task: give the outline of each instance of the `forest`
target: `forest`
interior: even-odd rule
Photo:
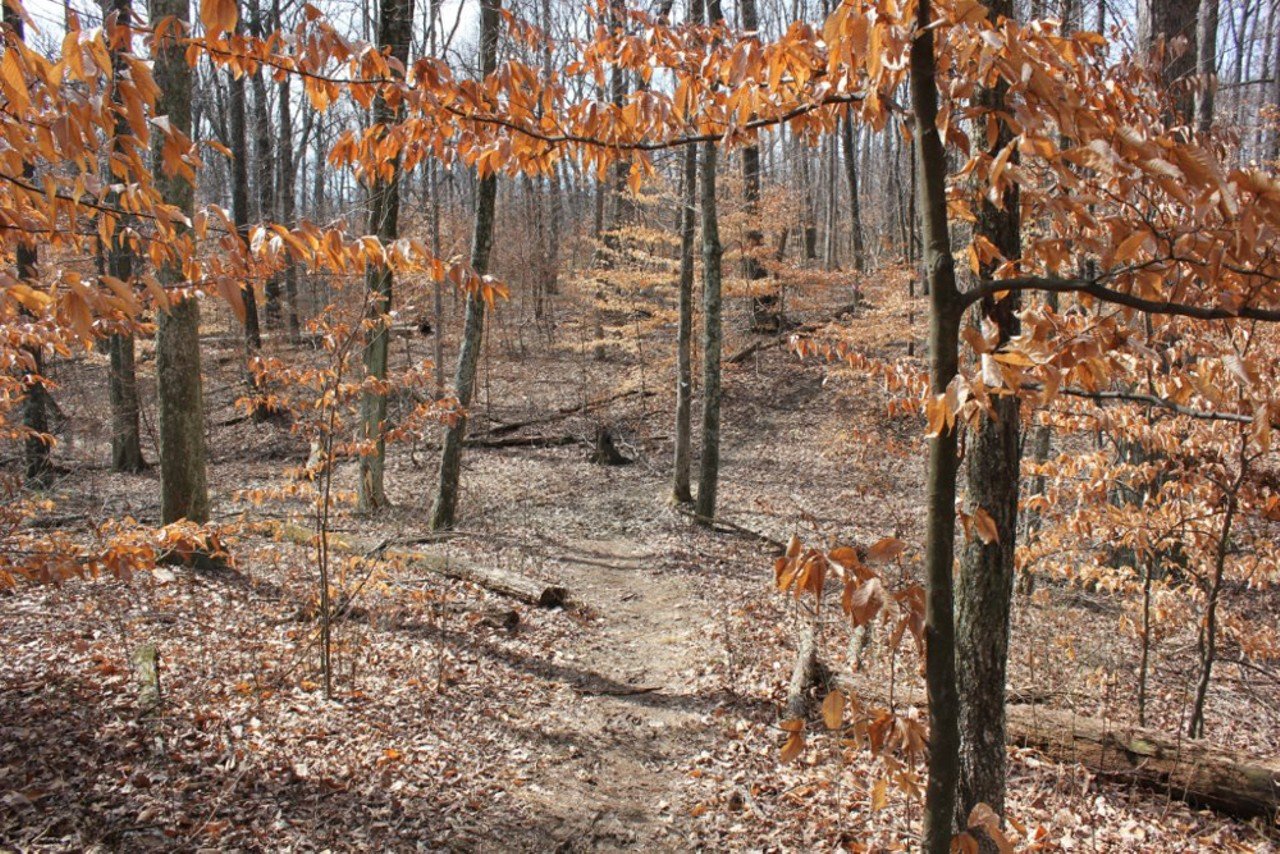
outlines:
[[[1270,851],[1280,844],[1280,274],[1280,2],[1272,0],[433,0],[4,0],[0,60],[0,842],[3,850],[1024,851]]]

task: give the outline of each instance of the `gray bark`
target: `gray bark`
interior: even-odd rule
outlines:
[[[357,489],[359,513],[375,513],[387,504],[384,482],[387,394],[378,388],[364,392],[361,403],[361,440],[374,444],[374,452],[360,455]],[[393,273],[387,265],[371,264],[366,274],[368,332],[365,340],[364,363],[366,376],[382,381],[386,380],[388,371],[390,310],[392,305]],[[401,179],[400,158],[398,154],[394,158],[391,179],[373,178],[369,188],[369,230],[386,245],[399,237],[400,189]],[[407,68],[413,16],[413,0],[382,0],[379,28],[379,44],[390,49],[390,54]],[[383,134],[397,118],[397,113],[380,94],[374,103],[373,120]]]
[[[715,142],[705,142],[703,147],[701,200],[702,205],[703,301],[703,404],[701,433],[702,441],[696,511],[702,518],[715,519],[720,461],[720,423],[722,324],[721,316],[722,256],[716,201],[716,176],[717,150]],[[714,24],[723,18],[719,0],[707,0],[708,20]]]
[[[973,808],[983,802],[1002,817],[1006,779],[1005,692],[1017,525],[1020,470],[1020,407],[1017,395],[996,397],[990,415],[982,413],[970,441],[967,477],[969,510],[974,514],[980,509],[993,519],[999,539],[991,544],[974,535],[963,548],[957,591],[957,681],[960,698],[960,751],[961,779],[957,818],[957,830],[967,829],[967,818]],[[1018,191],[1015,184],[1007,189],[998,207],[983,194],[978,204],[975,234],[989,240],[1007,260],[1021,256],[1021,244]],[[1019,332],[1017,297],[1013,292],[998,302],[988,297],[981,306],[983,317],[996,325],[1001,347]],[[976,92],[975,104],[987,114],[1003,115],[1007,87],[1002,83]],[[1011,129],[1003,121],[989,152],[993,157],[1014,138]],[[994,17],[1009,17],[1013,12],[1013,0],[992,0],[987,6]],[[988,263],[979,270],[983,279],[992,277],[999,262]]]
[[[136,374],[135,343],[133,335],[112,335],[107,343],[110,356],[109,397],[112,416],[112,441],[111,464],[113,472],[140,472],[145,466],[141,445],[139,399]],[[135,254],[124,232],[133,225],[133,217],[122,216],[117,222],[107,253],[107,274],[128,284],[134,277]],[[103,5],[104,17],[116,16],[119,38],[124,39],[131,19],[131,0],[107,0]],[[123,138],[133,135],[126,118],[117,116],[111,143],[113,152],[123,152]],[[119,75],[124,66],[120,53],[129,46],[115,41],[117,31],[113,30],[109,34],[114,68]],[[118,105],[121,101],[118,91],[113,88],[112,99]],[[116,194],[112,194],[108,204],[116,205]]]
[[[485,321],[485,302],[479,294],[472,292],[467,297],[463,336],[455,380],[455,395],[462,411],[446,432],[438,476],[437,489],[430,520],[432,531],[453,527],[456,517],[462,453],[468,424],[467,409],[472,401]],[[479,177],[471,249],[471,267],[480,276],[487,274],[492,246],[496,204],[497,179],[495,175]],[[495,71],[500,20],[500,0],[482,0],[481,13],[480,55],[482,73],[487,76]]]
[[[1217,33],[1219,20],[1219,0],[1200,0],[1200,7],[1198,15],[1196,39],[1196,63],[1197,83],[1195,101],[1195,118],[1197,130],[1204,133],[1209,131],[1213,123],[1217,82],[1216,75]]]
[[[206,481],[205,424],[199,342],[200,307],[196,298],[174,300],[167,311],[159,311],[156,341],[156,369],[159,389],[158,402],[162,522],[167,524],[183,518],[200,523],[208,520],[209,504]],[[154,43],[154,77],[160,92],[156,108],[158,114],[168,116],[171,125],[183,134],[191,134],[192,74],[185,58],[185,47],[175,40],[172,29]],[[161,167],[163,136],[157,132],[154,136],[154,175],[164,201],[191,216],[194,211],[193,186],[179,175],[167,176]],[[187,27],[189,12],[187,0],[152,0],[150,7],[153,27],[163,19],[174,18]],[[158,270],[159,281],[165,286],[185,284],[181,267],[170,262]]]

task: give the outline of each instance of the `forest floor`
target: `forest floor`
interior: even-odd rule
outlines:
[[[228,526],[234,570],[170,569],[125,583],[101,578],[0,595],[0,847],[21,850],[247,849],[252,850],[903,850],[919,827],[920,799],[884,787],[878,761],[818,737],[796,762],[780,764],[778,718],[791,669],[799,610],[772,589],[773,546],[741,532],[712,532],[693,523],[668,503],[671,432],[667,360],[616,353],[599,363],[499,314],[482,374],[474,430],[555,413],[560,408],[637,390],[588,414],[554,417],[519,434],[575,437],[567,446],[468,450],[459,531],[447,540],[422,543],[436,460],[431,446],[392,447],[386,478],[393,508],[375,520],[339,513],[332,527],[351,547],[334,568],[344,605],[336,625],[333,697],[326,701],[317,669],[315,550],[274,533],[310,522],[303,502],[244,502],[239,491],[273,488],[308,457],[306,444],[276,425],[235,420],[239,369],[234,345],[210,354],[211,473],[218,520]],[[773,347],[726,368],[721,515],[772,540],[867,544],[889,534],[911,545],[895,572],[905,579],[918,571],[923,512],[918,419],[888,416],[886,392],[872,379]],[[1022,749],[1011,751],[1010,809],[1018,845],[1031,851],[1275,850],[1274,831],[1091,776]],[[1010,683],[1044,689],[1053,704],[1124,722],[1132,719],[1135,640],[1119,628],[1123,607],[1105,594],[1058,583],[1017,601]],[[119,475],[106,472],[99,358],[91,355],[56,367],[66,425],[56,455],[67,473],[52,492],[65,535],[88,541],[107,516],[156,521],[157,474]],[[1280,750],[1280,686],[1225,667],[1210,708],[1210,738],[1221,745],[1269,756]],[[367,552],[369,542],[516,572],[569,588],[573,608],[540,609]],[[1189,630],[1161,639],[1153,677],[1151,723],[1176,733],[1193,671],[1194,639]],[[860,664],[863,679],[904,696],[919,689],[918,660],[909,643],[894,657],[875,639]],[[144,642],[159,648],[163,702],[151,712],[140,708],[129,656]],[[822,655],[834,671],[852,672],[858,655],[837,608],[823,618]],[[591,437],[603,421],[633,464],[607,468],[588,461]],[[899,305],[868,309],[859,321],[873,347],[899,347],[884,330],[890,312],[901,332]],[[428,342],[405,338],[405,359],[426,355]],[[728,353],[757,339],[736,332]],[[337,484],[349,490],[354,473],[345,465]]]

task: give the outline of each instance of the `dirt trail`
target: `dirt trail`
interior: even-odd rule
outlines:
[[[693,587],[679,575],[657,571],[657,557],[639,545],[617,539],[575,542],[575,557],[560,574],[566,584],[601,617],[583,637],[583,645],[562,651],[559,662],[577,674],[562,693],[556,719],[546,719],[541,728],[548,741],[546,759],[521,793],[531,811],[548,821],[558,851],[681,848],[688,835],[677,804],[681,764],[698,751],[698,740],[706,738],[704,716],[714,701],[690,692],[691,675],[706,652],[706,609],[694,596]]]

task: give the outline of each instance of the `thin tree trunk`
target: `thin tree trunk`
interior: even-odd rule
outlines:
[[[1227,503],[1203,616],[1201,620],[1198,647],[1200,662],[1200,671],[1187,734],[1191,738],[1203,738],[1205,727],[1205,709],[1212,671],[1216,658],[1217,612],[1224,576],[1226,559],[1230,545],[1232,529],[1238,506],[1238,492],[1246,477],[1248,465],[1247,450],[1242,446],[1240,457],[1240,471],[1236,480],[1225,489]],[[1241,436],[1242,445],[1247,440]]]
[[[260,65],[251,77],[253,97],[253,139],[254,147],[257,217],[263,223],[276,219],[274,192],[275,165],[271,142],[271,124],[269,113],[264,69]],[[279,329],[282,321],[282,314],[279,274],[272,274],[265,283],[265,321],[268,329]],[[252,35],[260,38],[264,37],[262,6],[263,0],[252,0],[250,27]]]
[[[696,145],[688,145],[684,151],[681,221],[681,250],[679,276],[679,307],[678,311],[675,434],[672,498],[676,503],[689,503],[692,499],[690,480],[692,450],[691,427],[692,369],[693,286],[695,270],[694,248],[696,233],[696,217],[698,161]],[[702,0],[691,0],[691,8],[698,9]]]
[[[159,312],[156,344],[161,490],[161,518],[165,525],[183,518],[203,523],[208,520],[209,504],[206,481],[205,425],[199,339],[200,302],[193,297],[173,301],[168,310]],[[173,129],[189,136],[191,129],[192,74],[185,57],[185,46],[177,40],[188,23],[188,0],[151,0],[150,11],[153,30],[163,19],[176,18],[182,28],[168,28],[153,41],[154,77],[158,88],[157,113],[167,116]],[[154,172],[163,200],[191,218],[194,212],[194,187],[180,175],[166,175],[162,167],[164,135],[154,133]],[[168,262],[157,273],[162,285],[178,285],[185,282],[180,264]]]
[[[958,694],[956,681],[953,582],[957,464],[957,428],[944,426],[930,441],[927,474],[925,664],[930,726],[928,769],[921,847],[930,854],[949,854],[959,776]],[[937,127],[937,99],[933,20],[930,0],[920,0],[917,10],[917,29],[910,54],[910,88],[914,115],[923,239],[931,302],[930,327],[930,381],[933,394],[942,395],[958,371],[958,342],[962,307],[956,281],[947,214],[946,189],[946,157]]]
[[[384,481],[387,396],[384,388],[371,388],[363,394],[361,408],[361,440],[374,446],[359,456],[358,510],[363,513],[375,513],[387,505]],[[364,351],[365,375],[381,383],[385,382],[388,372],[390,311],[392,305],[393,273],[386,264],[371,264],[366,275],[366,286],[369,297],[367,312],[368,327]],[[369,190],[369,230],[386,245],[399,238],[400,184],[402,175],[398,153],[393,160],[390,179],[372,178]],[[378,44],[390,48],[391,55],[407,68],[413,16],[413,0],[381,0]],[[397,118],[397,111],[380,96],[374,101],[373,120],[380,133],[386,133]]]
[[[865,269],[866,262],[862,231],[859,191],[857,138],[852,115],[845,115],[842,123],[845,169],[850,192],[851,208],[851,227],[853,259],[853,268],[860,273]]]
[[[702,208],[703,296],[703,387],[702,436],[696,513],[708,521],[715,516],[720,458],[721,360],[722,338],[721,303],[722,249],[719,234],[716,194],[717,147],[715,142],[705,142],[703,146],[701,201]],[[723,17],[719,0],[707,0],[708,21],[714,24],[719,23]]]
[[[112,415],[112,470],[119,472],[138,472],[145,468],[140,432],[140,411],[136,369],[134,335],[113,334],[108,343],[110,358],[109,397]],[[120,54],[130,49],[131,23],[131,0],[108,0],[104,5],[104,17],[115,15],[115,24],[108,29],[114,69],[118,75],[125,64]],[[135,253],[124,232],[131,224],[130,219],[122,217],[117,223],[107,253],[107,274],[127,284],[133,281]],[[118,115],[111,144],[113,152],[122,153],[122,139],[132,134],[127,119]],[[119,92],[113,87],[112,95],[114,103],[120,104]],[[108,201],[114,205],[117,201],[113,198]]]
[[[780,328],[781,319],[777,315],[777,296],[772,293],[756,293],[754,283],[765,278],[767,274],[758,257],[763,245],[764,237],[759,220],[759,203],[761,192],[761,177],[760,154],[758,145],[752,144],[742,148],[742,164],[745,209],[748,220],[744,256],[744,271],[751,297],[751,324],[754,331],[774,331]],[[756,0],[740,0],[739,5],[742,27],[749,33],[755,33],[759,28]]]
[[[1198,15],[1196,38],[1196,71],[1198,79],[1195,93],[1195,117],[1197,130],[1206,134],[1212,126],[1215,108],[1217,35],[1219,14],[1219,0],[1200,0],[1200,9]]]
[[[228,70],[229,102],[229,124],[230,146],[232,153],[232,217],[246,260],[249,253],[249,226],[250,218],[249,205],[248,172],[249,161],[246,110],[246,89],[243,75],[236,75]],[[246,347],[251,354],[261,349],[261,336],[255,289],[251,281],[242,293],[246,311],[244,325]]]
[[[460,476],[461,456],[468,423],[467,410],[472,400],[483,335],[486,303],[480,294],[471,291],[467,297],[463,336],[455,381],[455,394],[461,411],[446,432],[439,471],[435,500],[431,511],[430,526],[433,531],[454,527]],[[494,174],[479,176],[471,250],[471,265],[476,274],[483,276],[488,272],[493,236],[496,205],[497,178]],[[481,0],[480,63],[482,74],[489,75],[495,71],[500,17],[500,0]]]
[[[289,80],[285,78],[277,86],[279,125],[278,165],[280,210],[281,225],[292,229],[296,224],[296,182],[292,117]],[[285,323],[290,342],[297,342],[300,337],[300,320],[298,302],[298,274],[296,262],[289,258],[284,271]],[[275,28],[281,30],[279,0],[275,0],[273,15]],[[305,146],[302,153],[305,159]]]

